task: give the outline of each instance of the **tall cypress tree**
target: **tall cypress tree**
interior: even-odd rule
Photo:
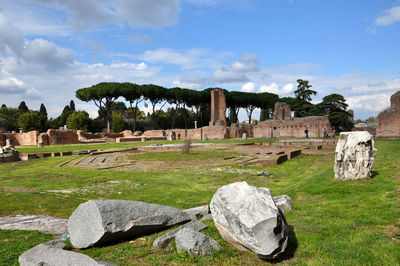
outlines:
[[[46,108],[43,103],[41,103],[39,113],[45,116],[47,120],[47,118],[48,116]]]
[[[19,105],[18,109],[22,111],[23,112],[29,112],[29,109],[26,104],[25,101],[22,101]]]
[[[70,111],[72,112],[76,111],[75,108],[75,104],[73,100],[71,100],[69,106]]]

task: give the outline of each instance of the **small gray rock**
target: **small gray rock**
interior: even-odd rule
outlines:
[[[208,214],[201,218],[201,221],[213,220],[213,217],[211,213],[209,214]]]
[[[177,228],[168,232],[155,240],[152,245],[153,249],[162,249],[167,247],[170,242],[174,239],[177,232],[185,228],[189,228],[194,230],[196,231],[200,231],[206,229],[207,227],[205,224],[197,220],[194,220]]]
[[[292,206],[291,198],[287,195],[281,195],[279,196],[273,197],[273,200],[276,206],[281,209],[285,212],[289,211],[293,209]]]
[[[78,207],[70,217],[68,221],[68,231],[70,236],[71,244],[76,248],[86,248],[92,246],[125,239],[129,239],[143,235],[157,232],[177,224],[181,224],[191,220],[189,216],[181,210],[168,206],[135,201],[119,200],[91,200],[78,206]]]
[[[59,240],[54,240],[39,245],[27,251],[20,255],[18,260],[21,266],[33,266],[42,265],[51,266],[68,265],[91,266],[97,266],[101,265],[112,266],[112,264],[105,262],[95,260],[86,255],[70,251],[64,250],[64,243]]]
[[[183,211],[189,215],[192,219],[193,220],[197,219],[198,218],[206,215],[210,213],[209,207],[208,205],[204,205],[202,206],[196,207],[184,210]]]
[[[178,253],[187,252],[192,256],[202,256],[210,253],[215,250],[220,250],[221,248],[219,244],[213,239],[201,233],[189,228],[184,228],[176,233],[175,238],[176,246]]]

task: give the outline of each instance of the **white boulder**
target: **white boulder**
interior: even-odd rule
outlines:
[[[284,251],[287,245],[289,230],[283,213],[275,204],[268,188],[259,188],[249,185],[245,182],[237,182],[219,188],[211,200],[210,207],[214,222],[222,237],[237,248],[244,251],[248,250],[254,253],[263,259],[270,259],[274,258],[280,253]]]
[[[341,132],[338,141],[335,152],[335,164],[334,169],[335,175],[335,179],[344,180],[353,180],[369,178],[372,176],[372,165],[374,161],[377,150],[374,147],[374,141],[372,136],[366,131],[358,131],[356,132]]]

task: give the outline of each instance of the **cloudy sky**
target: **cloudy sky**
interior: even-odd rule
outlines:
[[[16,107],[24,99],[30,109],[39,109],[40,103],[44,103],[51,117],[57,117],[65,106],[73,98],[78,108],[87,110],[93,115],[96,111],[94,104],[81,102],[74,97],[76,89],[90,86],[103,81],[132,82],[140,84],[153,83],[168,87],[176,86],[193,89],[214,87],[251,92],[272,92],[282,96],[293,96],[297,78],[308,79],[318,94],[314,99],[314,104],[330,93],[342,94],[357,118],[364,119],[377,114],[389,106],[390,95],[400,89],[400,0],[339,0],[331,1],[307,0],[92,0],[0,0],[0,103]]]

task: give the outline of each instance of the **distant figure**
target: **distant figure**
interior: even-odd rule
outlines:
[[[306,139],[308,139],[308,135],[309,131],[307,127],[304,132],[305,134]]]
[[[323,137],[324,139],[327,138],[327,133],[326,128],[324,128]]]

